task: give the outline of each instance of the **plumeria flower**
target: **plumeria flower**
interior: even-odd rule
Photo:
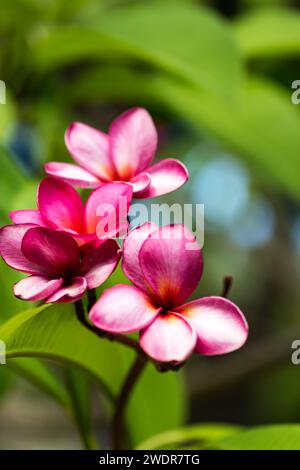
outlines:
[[[74,160],[79,166],[72,164],[56,162],[50,162],[45,165],[45,170],[48,174],[66,181],[78,187],[89,188],[95,188],[112,181],[126,181],[132,185],[135,198],[148,198],[168,193],[181,187],[188,180],[188,170],[179,160],[167,158],[151,166],[151,164],[157,149],[157,133],[151,117],[144,108],[132,108],[122,114],[113,121],[107,134],[87,125],[77,122],[73,123],[67,130],[65,136],[66,146]]]
[[[0,253],[6,263],[12,268],[31,275],[14,284],[14,295],[22,300],[37,301],[42,300],[46,303],[59,302],[74,302],[83,296],[87,289],[94,289],[103,283],[114,270],[118,263],[120,255],[118,243],[110,239],[103,242],[96,250],[91,245],[89,250],[87,246],[83,254],[74,239],[66,233],[42,227],[38,227],[30,224],[10,225],[0,228]]]
[[[128,212],[132,196],[132,187],[126,183],[110,183],[92,192],[87,200],[86,204],[83,203],[78,192],[69,184],[52,177],[47,177],[40,183],[37,194],[37,210],[18,210],[10,213],[10,217],[15,224],[24,224],[28,223],[55,229],[69,233],[77,240],[80,245],[100,239],[112,238],[127,233],[128,224],[127,219]]]
[[[241,347],[247,339],[248,331],[247,323],[240,309],[232,302],[224,298],[215,296],[202,298],[185,303],[196,288],[201,277],[203,268],[202,253],[192,233],[182,225],[175,225],[158,228],[153,223],[148,223],[130,232],[124,241],[123,252],[123,270],[134,285],[124,285],[120,284],[106,290],[90,311],[90,321],[102,330],[113,333],[128,333],[140,331],[140,345],[147,355],[156,361],[177,364],[185,361],[193,351],[203,355],[216,355],[228,353]]]

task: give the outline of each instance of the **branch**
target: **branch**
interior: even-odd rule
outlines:
[[[127,405],[132,392],[147,363],[147,358],[138,354],[124,382],[119,395],[117,399],[115,413],[113,418],[112,427],[112,442],[114,450],[122,450],[124,445],[124,418]]]

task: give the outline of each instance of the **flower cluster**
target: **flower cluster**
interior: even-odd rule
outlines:
[[[237,306],[223,297],[205,297],[185,303],[199,283],[203,268],[202,252],[193,234],[183,225],[157,226],[150,222],[128,232],[128,213],[132,198],[149,198],[176,190],[189,179],[185,165],[174,159],[165,159],[151,166],[157,147],[157,134],[152,120],[147,111],[141,108],[133,108],[124,113],[113,122],[107,134],[81,123],[73,123],[67,130],[65,138],[67,148],[78,165],[55,162],[46,164],[45,169],[49,176],[43,179],[37,191],[37,210],[17,210],[9,214],[13,223],[0,229],[0,254],[8,265],[29,275],[14,285],[14,295],[23,300],[52,302],[76,302],[89,290],[99,287],[113,272],[121,257],[123,271],[133,285],[120,284],[106,290],[90,310],[89,319],[95,327],[113,334],[139,332],[141,349],[156,362],[181,363],[193,352],[205,355],[224,354],[241,347],[247,339],[248,329],[246,320]],[[93,189],[85,204],[74,186]],[[114,239],[126,235],[122,249]]]

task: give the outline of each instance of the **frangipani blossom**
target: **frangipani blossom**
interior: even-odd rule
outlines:
[[[114,270],[118,263],[120,255],[118,244],[113,240],[106,240],[97,248],[86,246],[83,254],[74,239],[66,233],[30,224],[7,225],[0,230],[0,253],[6,263],[12,268],[31,275],[14,284],[14,295],[23,300],[38,301],[42,300],[46,303],[59,302],[74,302],[81,298],[87,289],[94,289],[103,283]]]
[[[228,353],[241,347],[248,337],[248,325],[242,313],[237,306],[227,299],[215,296],[202,298],[186,303],[187,299],[196,288],[201,277],[203,268],[202,253],[192,233],[182,225],[167,226],[159,228],[151,223],[147,223],[130,232],[124,241],[123,252],[123,270],[134,285],[117,285],[106,290],[90,311],[90,321],[100,329],[113,333],[128,333],[140,331],[140,346],[153,360],[176,364],[185,361],[193,351],[203,355],[215,355]]]
[[[132,187],[126,183],[110,183],[92,192],[88,198],[86,204],[83,203],[79,194],[72,186],[67,183],[52,177],[48,177],[43,179],[39,186],[37,194],[37,210],[19,210],[11,212],[10,216],[13,222],[17,224],[26,224],[28,223],[55,229],[69,233],[77,240],[80,245],[94,240],[112,238],[120,234],[126,234],[128,225],[127,216],[132,196]]]
[[[151,117],[144,108],[132,108],[122,114],[113,121],[107,134],[87,125],[77,122],[73,123],[66,131],[65,139],[66,145],[72,157],[79,166],[72,164],[56,162],[46,163],[45,170],[48,174],[68,182],[78,187],[95,188],[112,181],[125,181],[132,185],[135,198],[148,198],[168,193],[181,187],[188,180],[188,172],[185,166],[179,161],[175,159],[165,159],[153,165],[151,163],[155,155],[157,147],[157,133]]]

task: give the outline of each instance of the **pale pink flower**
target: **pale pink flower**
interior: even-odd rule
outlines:
[[[140,331],[140,346],[150,357],[159,362],[178,363],[184,362],[193,351],[203,355],[215,355],[228,353],[241,347],[248,337],[248,325],[242,313],[236,305],[227,299],[215,296],[202,298],[184,303],[196,288],[202,274],[203,264],[201,251],[190,231],[182,225],[176,225],[157,228],[154,224],[146,223],[141,227],[130,232],[124,242],[123,251],[123,270],[134,285],[124,285],[120,284],[106,290],[90,311],[90,321],[100,329],[113,333],[128,333]]]
[[[135,198],[148,198],[168,193],[177,189],[188,180],[188,172],[185,166],[178,160],[169,158],[152,165],[151,164],[157,149],[157,133],[151,117],[144,108],[132,108],[122,114],[113,121],[107,134],[87,125],[77,122],[73,123],[66,131],[65,139],[66,145],[72,157],[79,166],[72,164],[57,162],[50,162],[45,165],[45,170],[48,174],[66,181],[78,187],[95,188],[112,181],[126,181],[132,185]]]
[[[120,255],[119,246],[115,241],[110,239],[103,242],[99,247],[95,248],[90,244],[85,245],[85,252],[81,251],[74,239],[66,233],[42,227],[26,224],[4,226],[0,231],[0,253],[6,263],[12,268],[31,275],[14,284],[14,295],[23,300],[38,301],[42,300],[46,303],[59,302],[74,302],[83,296],[87,289],[94,289],[103,283],[114,270],[118,263]]]
[[[128,212],[132,197],[132,187],[126,183],[110,183],[92,192],[88,198],[86,204],[83,203],[79,194],[72,186],[67,183],[52,177],[48,177],[43,179],[39,186],[37,194],[37,210],[18,210],[10,213],[10,217],[15,224],[34,224],[39,226],[51,228],[66,232],[72,235],[78,242],[81,245],[85,243],[99,239],[113,238],[120,234],[124,235],[127,231],[128,224],[127,219]]]

